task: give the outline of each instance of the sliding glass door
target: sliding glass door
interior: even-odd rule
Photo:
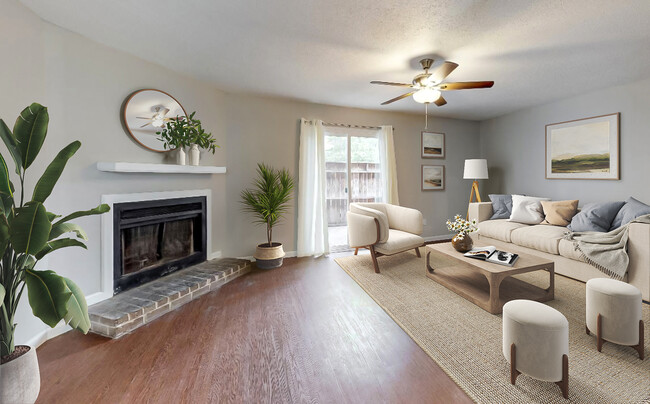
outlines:
[[[376,130],[339,128],[326,128],[325,145],[326,183],[326,199],[330,250],[334,251],[347,249],[347,228],[346,213],[351,202],[381,202],[384,197],[383,183],[381,179],[380,152],[379,141]]]

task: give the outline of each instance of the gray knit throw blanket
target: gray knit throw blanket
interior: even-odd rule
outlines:
[[[622,280],[628,271],[629,258],[626,250],[629,230],[629,223],[607,233],[599,232],[566,232],[565,239],[573,241],[575,249],[579,251],[583,260],[614,279]],[[630,223],[645,223],[650,224],[650,214],[638,217]]]

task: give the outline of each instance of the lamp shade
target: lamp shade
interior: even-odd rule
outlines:
[[[474,179],[472,180],[481,179],[488,179],[487,159],[466,159],[464,166],[464,179]]]

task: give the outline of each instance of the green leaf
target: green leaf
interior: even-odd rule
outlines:
[[[78,225],[73,223],[58,223],[52,226],[49,237],[49,240],[53,240],[62,235],[66,233],[75,233],[76,237],[84,240],[88,239],[86,234],[84,230]]]
[[[46,209],[40,202],[33,202],[17,210],[16,216],[10,224],[9,234],[12,245],[16,252],[21,253],[34,254],[42,249],[48,240],[52,225],[48,219]]]
[[[68,289],[72,293],[66,307],[67,311],[64,317],[65,321],[73,328],[78,330],[86,334],[90,328],[90,321],[88,313],[87,303],[84,295],[80,288],[73,282],[69,278],[62,277]]]
[[[86,245],[82,242],[78,240],[74,239],[67,238],[63,238],[47,242],[41,250],[34,254],[35,258],[38,260],[42,259],[44,256],[56,250],[67,247],[74,247],[72,246],[81,247],[87,249]]]
[[[47,168],[37,183],[35,187],[32,199],[35,201],[44,202],[51,193],[62,173],[68,160],[74,155],[81,145],[80,141],[75,141],[70,144],[61,150]]]
[[[3,304],[5,295],[5,291],[4,287],[0,284],[0,308]]]
[[[4,216],[0,216],[0,258],[3,257],[7,247],[9,240],[9,227],[5,217]]]
[[[40,319],[46,324],[52,328],[56,326],[59,322],[66,315],[68,302],[72,294],[63,278],[49,270],[45,271],[25,270],[25,280],[28,290],[28,299],[34,315]]]
[[[13,192],[6,163],[2,155],[0,153],[0,194],[7,195],[13,197]]]
[[[13,133],[16,139],[21,158],[23,168],[26,169],[31,165],[37,156],[42,146],[46,136],[49,120],[49,116],[47,108],[37,103],[33,103],[22,111],[15,123]]]
[[[102,214],[110,211],[110,207],[106,204],[102,204],[94,208],[89,210],[83,211],[78,211],[68,215],[64,217],[58,221],[53,225],[56,225],[62,223],[82,217]]]
[[[0,119],[0,136],[10,153],[14,161],[15,165],[15,170],[17,174],[20,174],[20,169],[22,166],[22,158],[20,152],[17,145],[17,141],[14,135],[8,127],[3,120]]]

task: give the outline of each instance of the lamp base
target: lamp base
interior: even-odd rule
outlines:
[[[468,208],[467,214],[466,216],[466,220],[469,220],[469,204],[470,204],[474,201],[474,197],[476,197],[476,202],[481,202],[481,197],[480,197],[478,180],[474,180],[472,186],[470,193]]]

